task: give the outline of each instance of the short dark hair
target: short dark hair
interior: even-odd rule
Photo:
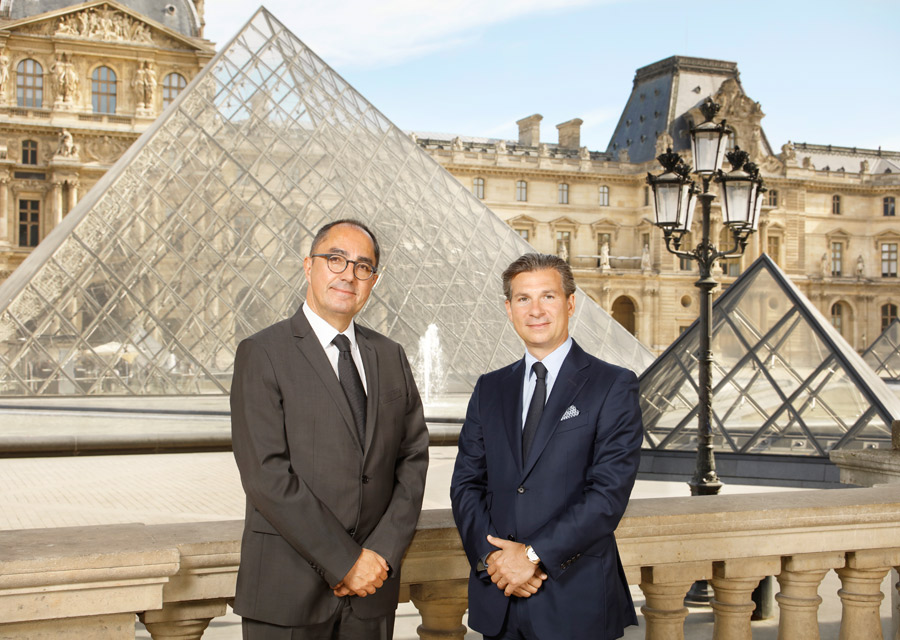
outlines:
[[[316,252],[317,248],[324,239],[327,234],[333,227],[344,224],[356,227],[366,233],[373,242],[375,262],[374,266],[377,268],[380,260],[380,246],[376,237],[372,230],[359,220],[348,218],[344,218],[331,222],[321,227],[317,232],[312,242],[309,254],[311,256]]]
[[[560,274],[564,291],[566,298],[575,293],[576,287],[572,271],[568,263],[560,257],[550,254],[528,253],[521,256],[511,263],[502,274],[503,291],[507,300],[511,300],[511,282],[518,274],[546,269],[555,269]]]

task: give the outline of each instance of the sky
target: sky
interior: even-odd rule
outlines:
[[[582,144],[595,151],[605,151],[628,98],[636,69],[677,54],[737,62],[743,89],[767,114],[761,124],[775,152],[788,141],[900,151],[900,74],[897,69],[900,58],[900,3],[896,0],[794,0],[709,3],[706,11],[702,4],[652,0],[267,0],[264,7],[400,128],[406,130],[517,139],[517,120],[536,113],[543,115],[541,140],[557,142],[556,125],[574,118],[582,118]],[[224,47],[254,13],[256,6],[233,0],[206,0],[206,38]]]

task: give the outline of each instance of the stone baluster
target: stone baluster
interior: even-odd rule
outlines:
[[[693,562],[673,565],[642,567],[640,587],[645,597],[646,603],[641,609],[646,623],[646,640],[684,640],[684,621],[689,611],[684,605],[684,599],[691,585],[697,580],[710,579],[712,571],[712,564],[705,562]]]
[[[154,640],[200,640],[204,632],[213,618],[224,615],[226,611],[226,599],[221,599],[189,602],[176,602],[166,603],[162,609],[146,611],[138,615],[140,619]]]
[[[778,573],[781,565],[781,557],[761,557],[730,560],[726,562],[714,562],[713,567],[713,576],[711,581],[715,594],[711,604],[714,614],[714,627],[713,636],[714,640],[753,640],[750,623],[755,604],[752,599],[753,591],[765,576]]]
[[[409,589],[410,599],[419,612],[423,622],[417,629],[418,636],[424,640],[464,640],[467,629],[462,620],[468,605],[467,594],[467,579],[418,584],[410,584]]]
[[[842,602],[842,616],[839,640],[853,640],[883,638],[882,634],[879,607],[884,595],[881,591],[881,584],[891,567],[900,563],[900,549],[878,549],[863,551],[849,552],[846,556],[846,565],[837,571],[843,587],[837,592]]]
[[[775,597],[780,609],[778,640],[819,640],[818,611],[822,599],[818,594],[819,584],[830,569],[842,567],[845,561],[843,552],[833,552],[782,557],[781,573],[777,577],[781,590]]]

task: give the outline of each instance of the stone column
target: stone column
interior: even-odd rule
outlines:
[[[645,640],[684,640],[684,621],[689,611],[684,605],[684,599],[689,589],[696,579],[709,579],[711,572],[711,564],[702,562],[641,568],[641,580],[639,584],[647,603],[641,608],[646,624]]]
[[[467,607],[467,579],[410,585],[410,599],[421,615],[422,623],[417,629],[418,636],[424,640],[463,640],[468,628],[461,623]]]
[[[78,200],[78,191],[79,181],[76,179],[71,179],[67,181],[68,189],[68,199],[66,207],[67,213],[72,211]]]
[[[44,235],[61,223],[63,216],[62,186],[63,182],[59,179],[54,177],[51,181],[51,190],[50,195],[51,211],[52,227],[46,227]]]
[[[819,584],[830,569],[843,566],[844,560],[844,553],[819,553],[806,555],[782,557],[782,571],[777,577],[781,590],[775,597],[780,609],[778,640],[820,640],[817,615],[822,599],[818,594]]]
[[[781,565],[780,557],[764,557],[716,562],[713,567],[713,577],[711,581],[715,594],[711,604],[715,616],[713,636],[714,640],[753,640],[750,623],[755,604],[752,599],[753,590],[765,576],[778,573]]]
[[[837,592],[842,602],[842,616],[839,640],[858,640],[862,638],[882,638],[879,608],[884,595],[881,591],[881,584],[891,567],[900,563],[900,549],[886,549],[851,552],[847,554],[846,566],[837,570],[843,587]]]
[[[181,640],[200,640],[204,632],[212,619],[225,614],[226,610],[226,599],[190,602],[181,602],[165,603],[162,609],[142,612],[138,616],[154,640],[176,639]]]
[[[10,227],[9,204],[9,181],[10,177],[8,171],[0,171],[0,246],[10,244]]]

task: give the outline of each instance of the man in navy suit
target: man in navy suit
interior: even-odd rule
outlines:
[[[469,626],[493,640],[610,640],[621,637],[626,626],[638,623],[613,534],[625,510],[637,471],[643,434],[636,374],[588,355],[568,336],[568,321],[575,311],[575,285],[570,266],[556,255],[526,254],[512,263],[502,275],[507,313],[526,348],[524,359],[480,377],[470,400],[451,484],[452,509],[471,568],[469,583]]]

